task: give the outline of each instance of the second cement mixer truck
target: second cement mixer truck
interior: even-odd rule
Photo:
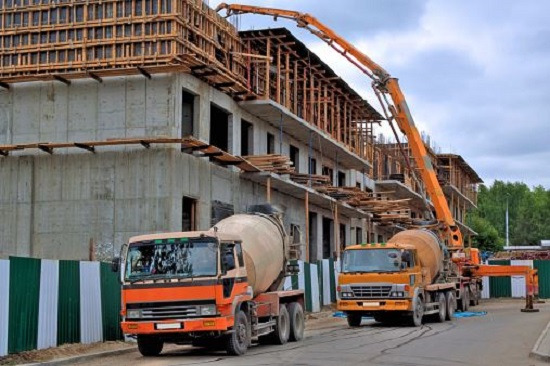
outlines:
[[[264,206],[254,213],[234,215],[220,221],[212,229],[205,231],[165,233],[133,237],[122,251],[121,259],[113,260],[113,269],[119,271],[122,283],[122,329],[124,334],[137,337],[139,351],[145,356],[156,356],[162,351],[164,343],[190,344],[201,347],[225,348],[229,354],[243,355],[253,340],[283,344],[289,341],[300,341],[304,332],[304,294],[302,290],[282,290],[285,276],[298,269],[288,263],[293,241],[285,232],[280,215],[273,211],[266,213]]]
[[[460,308],[468,307],[470,300],[464,294],[470,292],[471,282],[477,280],[464,277],[453,277],[453,272],[449,270],[452,265],[446,247],[433,232],[425,230],[406,230],[395,235],[386,243],[356,245],[346,248],[342,260],[342,270],[338,282],[338,309],[346,312],[349,326],[359,326],[364,315],[373,316],[377,322],[394,323],[407,319],[413,326],[420,326],[425,315],[441,322],[452,319],[456,306],[456,298],[460,298]]]

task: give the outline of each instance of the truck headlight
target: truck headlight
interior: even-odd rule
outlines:
[[[202,316],[209,316],[216,315],[216,307],[214,304],[210,304],[208,305],[203,305],[199,306],[199,314]]]
[[[133,309],[135,310],[127,310],[127,312],[126,317],[129,319],[137,319],[141,318],[141,310]]]
[[[353,293],[351,292],[342,292],[341,294],[341,298],[349,298],[353,297]]]

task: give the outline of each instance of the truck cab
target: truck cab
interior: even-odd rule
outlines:
[[[212,232],[186,232],[132,237],[123,253],[120,271],[122,286],[122,329],[125,334],[137,336],[140,352],[153,355],[162,345],[163,341],[184,342],[191,342],[205,333],[220,334],[231,329],[234,324],[235,303],[250,300],[253,295],[247,284],[247,274],[240,239],[235,237],[214,236]]]
[[[411,246],[381,243],[364,244],[347,247],[343,254],[341,272],[338,279],[338,294],[337,305],[338,309],[347,313],[348,321],[352,325],[359,323],[362,316],[373,316],[378,320],[383,321],[392,311],[407,312],[413,310],[413,298],[422,278],[422,271],[416,249]]]

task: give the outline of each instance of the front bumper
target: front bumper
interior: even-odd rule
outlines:
[[[234,317],[212,317],[210,318],[201,318],[181,320],[180,319],[157,321],[124,321],[121,323],[121,327],[124,334],[151,334],[174,333],[208,332],[213,331],[226,331],[232,327],[234,323]],[[176,324],[180,324],[181,328],[176,328],[172,326]],[[168,327],[170,329],[158,329]]]
[[[340,311],[361,311],[366,312],[389,311],[408,311],[412,310],[412,301],[408,298],[403,298],[399,299],[355,299],[337,300],[337,309]]]

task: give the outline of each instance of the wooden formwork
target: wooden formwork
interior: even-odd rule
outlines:
[[[141,67],[146,75],[148,66],[163,66],[185,67],[187,71],[233,93],[245,93],[244,82],[244,64],[232,54],[242,52],[243,44],[235,28],[200,0],[91,0],[85,1],[69,0],[45,3],[39,0],[1,0],[3,5],[0,11],[0,46],[2,50],[0,60],[0,81],[7,83],[23,80],[32,80],[31,76],[56,75],[65,80],[79,76],[93,77],[95,71],[116,70],[126,70]]]
[[[333,138],[347,147],[361,157],[372,162],[373,144],[372,124],[381,120],[381,116],[325,63],[317,56],[311,52],[285,28],[279,28],[239,32],[247,50],[244,56],[246,67],[246,86],[260,98],[271,99],[285,107],[294,114],[327,133]]]
[[[441,185],[451,185],[453,186],[471,201],[475,204],[477,203],[477,184],[484,182],[482,180],[478,175],[464,160],[460,155],[450,154],[438,154],[438,178]]]

